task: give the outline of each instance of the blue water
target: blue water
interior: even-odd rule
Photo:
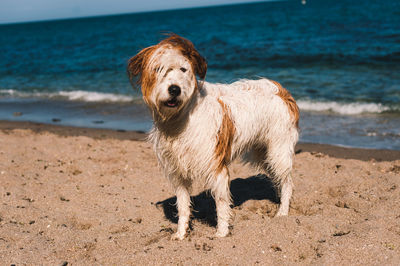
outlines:
[[[159,42],[164,32],[174,32],[191,40],[208,62],[207,80],[211,82],[231,82],[241,78],[255,78],[262,76],[277,80],[290,90],[298,102],[301,110],[301,141],[361,147],[400,149],[400,1],[363,0],[309,0],[305,6],[296,0],[158,12],[20,24],[0,25],[0,119],[17,120],[27,120],[70,125],[142,130],[147,130],[152,126],[149,114],[139,100],[139,93],[131,89],[125,70],[127,60],[141,49]],[[107,112],[101,109],[106,106]]]

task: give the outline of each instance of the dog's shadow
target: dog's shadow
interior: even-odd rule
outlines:
[[[279,202],[274,184],[268,178],[263,175],[258,175],[256,176],[252,176],[245,179],[239,178],[232,180],[230,185],[230,189],[232,197],[232,207],[236,207],[241,205],[248,200],[262,200],[266,199],[278,204]],[[204,191],[199,194],[191,197],[192,207],[192,215],[193,219],[201,221],[215,227],[217,225],[216,214],[216,208],[214,200],[208,191]],[[178,223],[178,218],[176,204],[176,197],[172,197],[165,200],[157,202],[156,205],[158,208],[162,208],[165,216],[168,220],[174,223]]]

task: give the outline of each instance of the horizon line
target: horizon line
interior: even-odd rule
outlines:
[[[53,18],[48,19],[30,20],[23,21],[5,22],[0,22],[0,26],[5,26],[23,24],[39,23],[57,21],[71,20],[80,19],[88,19],[100,17],[116,16],[152,13],[165,12],[183,10],[198,9],[229,6],[246,5],[271,2],[279,2],[290,1],[288,0],[254,0],[250,2],[231,3],[225,4],[220,4],[201,6],[186,7],[178,8],[172,8],[153,10],[146,10],[129,12],[101,14],[91,15],[87,15],[73,17]]]

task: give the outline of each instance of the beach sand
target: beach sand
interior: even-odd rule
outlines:
[[[359,265],[400,264],[400,151],[370,150],[341,148],[327,145],[301,144],[297,146],[293,174],[295,189],[288,217],[273,218],[278,206],[275,191],[268,179],[262,178],[253,170],[236,162],[230,167],[232,193],[234,201],[231,235],[223,239],[214,238],[215,226],[215,205],[209,195],[197,184],[193,192],[193,217],[189,236],[184,241],[171,241],[170,236],[176,229],[175,197],[169,184],[159,169],[152,147],[145,142],[143,133],[55,126],[31,123],[1,121],[0,126],[0,257],[1,265],[68,265],[168,264],[265,265],[298,264]]]

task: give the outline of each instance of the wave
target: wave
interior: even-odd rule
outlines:
[[[37,98],[67,100],[73,101],[96,102],[129,102],[134,101],[137,97],[126,95],[117,94],[109,93],[95,92],[76,90],[78,91],[71,91],[49,92],[50,93],[42,92],[22,92],[14,90],[0,90],[0,96],[6,97],[21,98]]]
[[[92,92],[82,91],[61,91],[58,95],[68,98],[69,100],[76,101],[98,102],[129,102],[134,100],[134,96],[120,95],[109,93]]]
[[[343,115],[351,115],[381,113],[391,111],[395,111],[388,106],[378,103],[342,103],[330,101],[325,102],[321,101],[298,100],[297,103],[301,111],[305,111],[326,112],[331,112]]]
[[[142,97],[110,93],[95,92],[78,90],[74,91],[44,92],[23,92],[14,90],[0,90],[0,98],[29,99],[38,99],[61,100],[71,101],[94,102],[99,102],[122,103],[131,102],[142,99],[140,98]],[[297,103],[301,111],[326,112],[330,112],[345,115],[372,114],[387,112],[399,112],[400,108],[394,108],[378,103],[343,103],[332,101],[322,101],[302,100],[298,100]]]

